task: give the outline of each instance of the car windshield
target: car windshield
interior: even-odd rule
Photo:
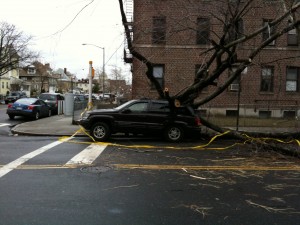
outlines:
[[[47,94],[43,94],[39,96],[39,99],[46,100],[56,100],[56,96],[55,95]]]
[[[23,98],[18,100],[17,99],[16,103],[29,105],[35,103],[36,99],[32,98]]]
[[[127,105],[131,104],[134,100],[130,100],[132,101],[129,101],[115,108],[115,109],[119,110],[124,108],[128,106]]]
[[[14,96],[18,96],[20,94],[16,93],[12,93],[9,95]]]

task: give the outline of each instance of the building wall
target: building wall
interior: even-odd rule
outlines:
[[[19,75],[19,71],[18,69],[14,69],[14,70],[9,71],[5,74],[0,77],[0,94],[6,96],[8,92],[12,90],[12,85],[20,84]]]
[[[9,78],[5,77],[1,76],[3,77],[0,77],[0,95],[5,96],[6,96],[6,95],[10,88],[9,89],[10,85],[10,81]]]
[[[152,62],[158,64],[164,64],[164,87],[167,87],[172,95],[176,94],[190,85],[193,81],[195,74],[195,66],[204,62],[207,56],[202,53],[211,47],[210,45],[196,45],[196,23],[197,17],[210,17],[210,13],[212,9],[215,15],[221,16],[225,7],[226,6],[222,6],[222,1],[194,0],[135,0],[134,5],[133,44],[136,50],[141,53]],[[240,103],[250,115],[258,115],[259,110],[274,110],[274,115],[281,115],[280,110],[297,110],[300,99],[299,91],[295,92],[286,92],[286,66],[300,66],[300,59],[294,57],[299,54],[299,46],[287,46],[287,35],[284,35],[277,40],[275,46],[269,46],[259,54],[253,62],[252,66],[247,69],[247,73],[241,75],[241,82]],[[263,24],[263,19],[274,19],[278,13],[283,11],[282,1],[270,1],[263,0],[255,2],[256,7],[249,11],[248,15],[243,18],[244,22],[244,32],[251,33]],[[151,89],[150,81],[146,77],[146,65],[133,58],[133,71],[132,92],[133,98],[147,97],[156,98],[158,97],[156,90]],[[203,109],[211,110],[214,109],[217,113],[226,114],[227,109],[236,109],[238,102],[238,91],[225,91],[214,100],[202,106]],[[167,25],[166,44],[152,44],[153,16],[165,16]],[[261,65],[274,66],[274,88],[273,92],[260,92],[261,74]],[[261,43],[262,34],[242,45],[239,51],[239,58],[246,56],[252,51],[254,47]],[[218,35],[222,34],[222,24],[215,18],[211,18],[210,24],[215,33],[210,32],[212,39],[218,42]],[[200,94],[200,99],[205,97],[223,83],[228,73],[226,70],[225,75],[217,80],[217,87],[211,86]]]

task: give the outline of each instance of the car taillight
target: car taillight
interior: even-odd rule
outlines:
[[[12,108],[13,104],[9,103],[11,104],[8,104],[8,108]]]
[[[199,126],[201,125],[201,121],[199,117],[197,115],[195,118],[195,123],[198,127]]]
[[[55,107],[58,107],[58,99],[56,99],[56,102]]]
[[[30,105],[28,107],[29,110],[33,110],[34,108],[34,106]]]

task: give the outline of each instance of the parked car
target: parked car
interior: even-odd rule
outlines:
[[[180,141],[189,134],[201,134],[201,126],[199,117],[195,114],[193,109],[189,107],[181,107],[170,110],[169,103],[166,101],[152,100],[132,100],[112,109],[100,109],[87,112],[82,118],[77,121],[77,123],[86,129],[96,141],[104,141],[110,138],[111,134],[119,133],[132,134],[157,134],[162,135],[169,141],[176,142]]]
[[[26,96],[27,98],[26,93],[19,91],[14,91],[10,93],[5,99],[5,104],[12,103],[10,102],[15,102],[17,100],[21,98],[26,98]]]
[[[80,102],[87,101],[88,100],[88,96],[87,96],[83,94],[78,94],[74,95],[74,101],[82,101]]]
[[[64,96],[62,94],[58,93],[43,93],[39,95],[38,98],[44,101],[51,107],[52,112],[53,116],[54,114],[58,114],[58,109],[59,101],[63,101],[64,100]]]
[[[22,116],[32,118],[36,120],[42,117],[47,117],[51,116],[51,107],[46,103],[42,100],[35,98],[21,98],[14,102],[15,103],[10,103],[8,104],[7,113],[10,119],[14,119],[16,115],[17,116]]]
[[[93,94],[91,95],[92,101],[99,100],[99,98],[98,100],[95,94]],[[87,101],[89,98],[89,94],[86,94],[84,95]]]

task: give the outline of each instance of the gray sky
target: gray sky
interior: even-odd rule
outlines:
[[[0,0],[0,21],[4,21],[16,25],[18,29],[26,34],[34,36],[33,44],[30,48],[41,53],[41,59],[42,63],[49,63],[53,69],[66,68],[72,73],[77,74],[79,78],[86,78],[89,67],[89,61],[93,61],[93,67],[102,69],[103,57],[103,50],[93,46],[83,46],[82,43],[86,43],[96,45],[105,48],[105,58],[106,64],[105,69],[108,74],[114,66],[121,67],[124,73],[130,78],[129,66],[124,66],[123,58],[123,49],[124,35],[120,13],[118,0],[35,0]]]

